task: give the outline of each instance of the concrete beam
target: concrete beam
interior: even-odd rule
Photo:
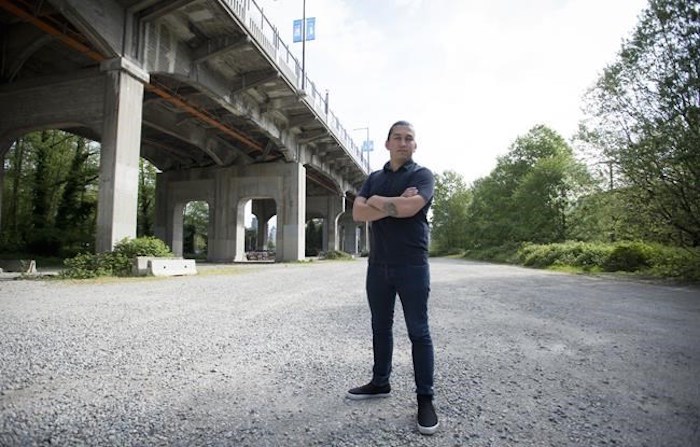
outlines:
[[[249,89],[280,78],[280,73],[275,70],[259,70],[261,71],[249,72],[231,82],[232,87],[230,94],[233,95]]]
[[[74,72],[66,75],[44,77],[6,85],[0,89],[0,122],[4,128],[20,135],[33,130],[49,128],[89,127],[99,134],[104,110],[104,100],[105,78],[104,74],[92,69]]]
[[[226,36],[208,40],[192,51],[192,64],[200,64],[208,60],[237,49],[242,48],[251,44],[251,39],[248,35],[236,37]]]
[[[115,0],[48,0],[51,4],[85,35],[101,54],[111,56],[121,55],[123,51],[125,11]]]
[[[163,0],[144,9],[140,12],[141,20],[145,22],[148,21],[152,21],[164,16],[193,2],[195,0]]]
[[[177,114],[170,113],[165,110],[156,110],[153,108],[149,108],[143,119],[144,124],[195,146],[199,148],[213,159],[220,167],[229,163],[239,156],[243,156],[252,161],[252,159],[241,149],[229,144],[220,138],[218,133],[209,129],[205,129],[191,121],[182,122]],[[233,156],[228,152],[235,151]]]

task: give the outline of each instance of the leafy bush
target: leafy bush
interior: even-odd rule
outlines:
[[[61,277],[77,279],[93,278],[103,276],[127,276],[131,274],[133,258],[137,256],[153,256],[157,257],[172,256],[172,253],[165,243],[154,237],[142,237],[134,239],[125,238],[117,243],[112,251],[98,254],[80,254],[64,261],[65,268],[61,273]]]
[[[333,250],[334,251],[329,251],[325,253],[323,259],[330,260],[345,260],[352,259],[351,255],[345,252],[341,251]]]
[[[537,244],[526,244],[516,253],[516,257],[523,265],[528,266],[542,268],[551,266],[558,260],[558,246],[562,244],[539,245]]]
[[[168,246],[161,240],[155,237],[139,237],[141,238],[131,239],[126,238],[118,242],[115,246],[113,252],[119,254],[123,255],[130,259],[136,256],[154,256],[158,257],[173,256],[173,255]]]
[[[650,253],[650,262],[651,266],[648,272],[655,276],[670,278],[679,278],[694,281],[700,281],[700,249],[670,247],[659,245],[652,245]]]
[[[650,266],[651,251],[650,247],[642,243],[635,242],[631,243],[621,243],[617,244],[602,265],[603,269],[610,272],[617,271],[621,271],[632,272],[641,270]]]
[[[537,268],[562,267],[572,267],[590,271],[624,271],[662,278],[670,278],[694,281],[700,281],[700,249],[674,247],[657,244],[637,242],[621,242],[613,244],[578,242],[568,242],[551,244],[524,244],[514,251],[515,255],[508,257],[507,254],[512,247],[494,247],[467,251],[465,258],[499,262],[509,262]]]
[[[100,254],[80,254],[72,258],[66,259],[64,262],[65,269],[61,271],[60,276],[65,278],[78,279],[84,279],[105,276],[113,276],[113,257],[112,253],[102,253]]]

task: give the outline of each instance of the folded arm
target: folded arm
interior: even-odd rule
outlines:
[[[418,194],[418,190],[414,187],[408,187],[400,197],[387,197],[374,195],[367,199],[363,197],[357,197],[353,206],[353,220],[360,222],[370,222],[382,219],[386,217],[404,218],[411,217],[424,207],[426,203],[425,199]]]

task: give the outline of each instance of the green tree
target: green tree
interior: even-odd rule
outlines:
[[[187,204],[184,211],[183,222],[183,250],[186,255],[195,256],[207,251],[208,241],[209,207],[206,201],[194,201]]]
[[[96,215],[97,196],[96,191],[92,186],[97,181],[99,169],[96,153],[91,150],[89,141],[83,138],[74,136],[71,140],[73,151],[70,162],[70,168],[62,181],[64,185],[56,213],[55,228],[61,235],[61,247],[60,254],[72,256],[93,246],[94,242],[94,230]]]
[[[678,0],[650,0],[631,38],[624,42],[615,62],[606,68],[598,82],[586,97],[590,117],[582,135],[589,142],[601,148],[600,158],[613,163],[634,202],[640,205],[639,214],[649,213],[681,234],[678,243],[700,246],[700,123],[700,10],[696,1]]]
[[[473,185],[471,202],[467,215],[467,248],[480,248],[527,241],[543,243],[562,241],[568,237],[568,216],[579,198],[591,189],[592,180],[584,165],[575,160],[572,149],[560,135],[545,126],[533,127],[527,134],[516,139],[507,155],[499,158],[495,169],[485,178],[477,180]]]
[[[431,236],[433,249],[439,253],[443,253],[463,249],[466,244],[467,212],[470,204],[471,194],[462,176],[454,171],[449,170],[435,176],[435,190],[433,199],[431,224],[432,228]]]
[[[156,167],[144,159],[140,159],[139,168],[139,180],[137,230],[138,237],[152,236],[154,233],[153,225],[154,225],[155,194],[157,171]]]

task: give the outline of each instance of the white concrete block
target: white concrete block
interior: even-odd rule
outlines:
[[[148,269],[150,274],[154,276],[173,276],[196,275],[197,273],[195,260],[189,259],[175,259],[153,258],[148,261]]]
[[[37,273],[36,262],[35,260],[0,260],[0,271],[11,272],[16,272],[29,274],[33,274]]]
[[[149,261],[156,259],[179,260],[183,260],[183,257],[165,257],[143,256],[135,256],[132,261],[132,274],[138,276],[145,276],[151,274],[150,270]]]

